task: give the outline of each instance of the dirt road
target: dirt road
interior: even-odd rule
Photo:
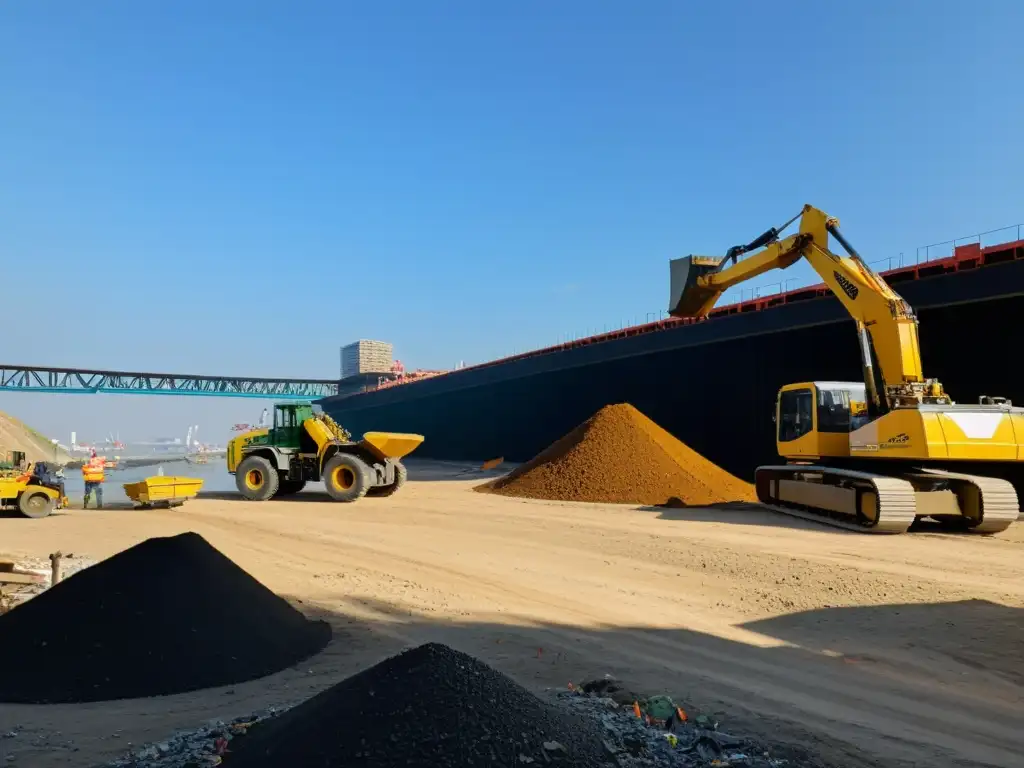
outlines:
[[[241,715],[265,705],[301,699],[404,646],[436,639],[480,657],[534,689],[611,673],[646,693],[667,691],[693,707],[717,713],[730,728],[807,750],[835,766],[1011,766],[1024,754],[1024,523],[992,538],[933,534],[875,537],[834,531],[755,509],[659,510],[524,501],[471,492],[473,481],[453,480],[451,469],[425,465],[401,496],[341,507],[308,493],[291,502],[251,503],[224,498],[199,500],[169,512],[79,511],[41,521],[0,518],[0,551],[41,557],[56,549],[102,558],[148,537],[195,530],[274,590],[331,619],[336,637],[326,652],[295,669],[240,686],[148,700],[47,707],[0,705],[0,735],[21,725],[18,737],[0,742],[0,752],[15,755],[14,765],[86,767],[210,718]]]

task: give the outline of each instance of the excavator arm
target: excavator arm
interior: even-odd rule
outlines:
[[[749,244],[731,248],[724,258],[691,256],[671,261],[671,292],[669,314],[678,317],[704,317],[710,312],[724,291],[773,269],[790,267],[802,258],[806,260],[840,301],[857,324],[871,415],[876,416],[898,406],[924,402],[950,403],[937,381],[924,379],[922,370],[916,317],[910,305],[869,267],[839,231],[838,220],[807,204],[800,214],[779,229],[771,229]],[[780,240],[780,235],[796,218],[800,218],[799,231]],[[829,234],[842,246],[847,255],[837,255],[829,249]],[[761,248],[744,259],[738,257]]]

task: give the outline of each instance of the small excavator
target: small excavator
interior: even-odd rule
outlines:
[[[992,534],[1004,530],[1019,518],[1018,488],[1024,488],[1024,411],[1004,398],[981,396],[977,404],[955,404],[938,380],[923,376],[917,319],[910,305],[873,271],[840,232],[838,220],[807,204],[800,213],[780,228],[772,228],[748,244],[729,248],[724,258],[691,256],[670,261],[670,315],[683,318],[706,317],[725,290],[773,269],[789,267],[805,258],[854,319],[862,362],[863,382],[808,382],[785,385],[777,395],[775,414],[777,451],[787,464],[758,467],[755,474],[756,491],[761,502],[779,511],[844,528],[873,533],[904,533],[919,519],[930,518],[950,529]],[[845,250],[845,256],[830,251],[830,235]],[[799,218],[799,232],[783,238],[782,233]]]

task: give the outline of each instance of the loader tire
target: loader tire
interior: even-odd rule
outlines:
[[[333,500],[343,502],[353,502],[363,497],[367,493],[370,483],[370,469],[365,462],[356,456],[348,453],[338,453],[326,462],[323,473],[323,480],[326,490]]]
[[[43,493],[26,490],[19,495],[18,500],[18,506],[19,510],[23,516],[36,519],[47,517],[52,511],[54,507],[54,501],[47,495]]]
[[[302,491],[306,484],[306,480],[285,480],[281,479],[279,485],[277,496],[294,495]]]
[[[239,491],[246,499],[256,501],[265,501],[271,499],[277,494],[279,487],[279,473],[269,460],[260,456],[250,456],[241,462],[236,471],[236,485]]]
[[[400,490],[407,480],[407,470],[403,463],[397,461],[394,463],[395,475],[395,479],[393,483],[383,486],[375,486],[368,491],[367,495],[375,497],[388,497],[393,495]]]

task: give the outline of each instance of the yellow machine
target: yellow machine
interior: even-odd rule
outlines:
[[[779,392],[776,405],[777,448],[787,465],[758,467],[755,477],[759,499],[785,512],[867,532],[902,533],[923,516],[988,534],[1006,529],[1019,515],[1016,486],[1024,488],[1024,411],[1003,398],[982,397],[977,405],[955,404],[937,380],[923,376],[918,337],[918,321],[911,307],[865,263],[839,231],[838,220],[809,205],[781,228],[769,230],[748,245],[733,247],[724,258],[691,256],[671,261],[670,314],[679,317],[706,317],[725,290],[772,269],[788,267],[805,258],[855,320],[862,360],[864,382],[812,382],[787,385]],[[799,218],[799,232],[780,240],[781,232]],[[829,234],[840,244],[847,255],[838,255],[829,250]],[[738,257],[761,248],[741,261]]]
[[[276,496],[299,493],[308,481],[323,481],[329,495],[336,501],[352,502],[365,496],[390,496],[399,490],[406,481],[407,471],[400,459],[409,454],[424,441],[422,435],[368,431],[360,442],[351,442],[349,434],[324,413],[315,413],[310,403],[287,403],[274,406],[274,428],[253,430],[230,440],[227,449],[228,472],[235,474],[238,491],[249,500],[267,500]]]
[[[199,493],[203,485],[203,479],[177,476],[152,476],[138,482],[123,484],[125,494],[140,508],[147,509],[159,507],[169,508],[179,506]]]
[[[50,465],[44,462],[29,464],[25,462],[24,452],[12,452],[7,461],[0,464],[0,507],[13,507],[26,517],[33,518],[47,517],[54,509],[60,509],[67,505],[68,501],[64,493],[63,481],[56,474]]]

